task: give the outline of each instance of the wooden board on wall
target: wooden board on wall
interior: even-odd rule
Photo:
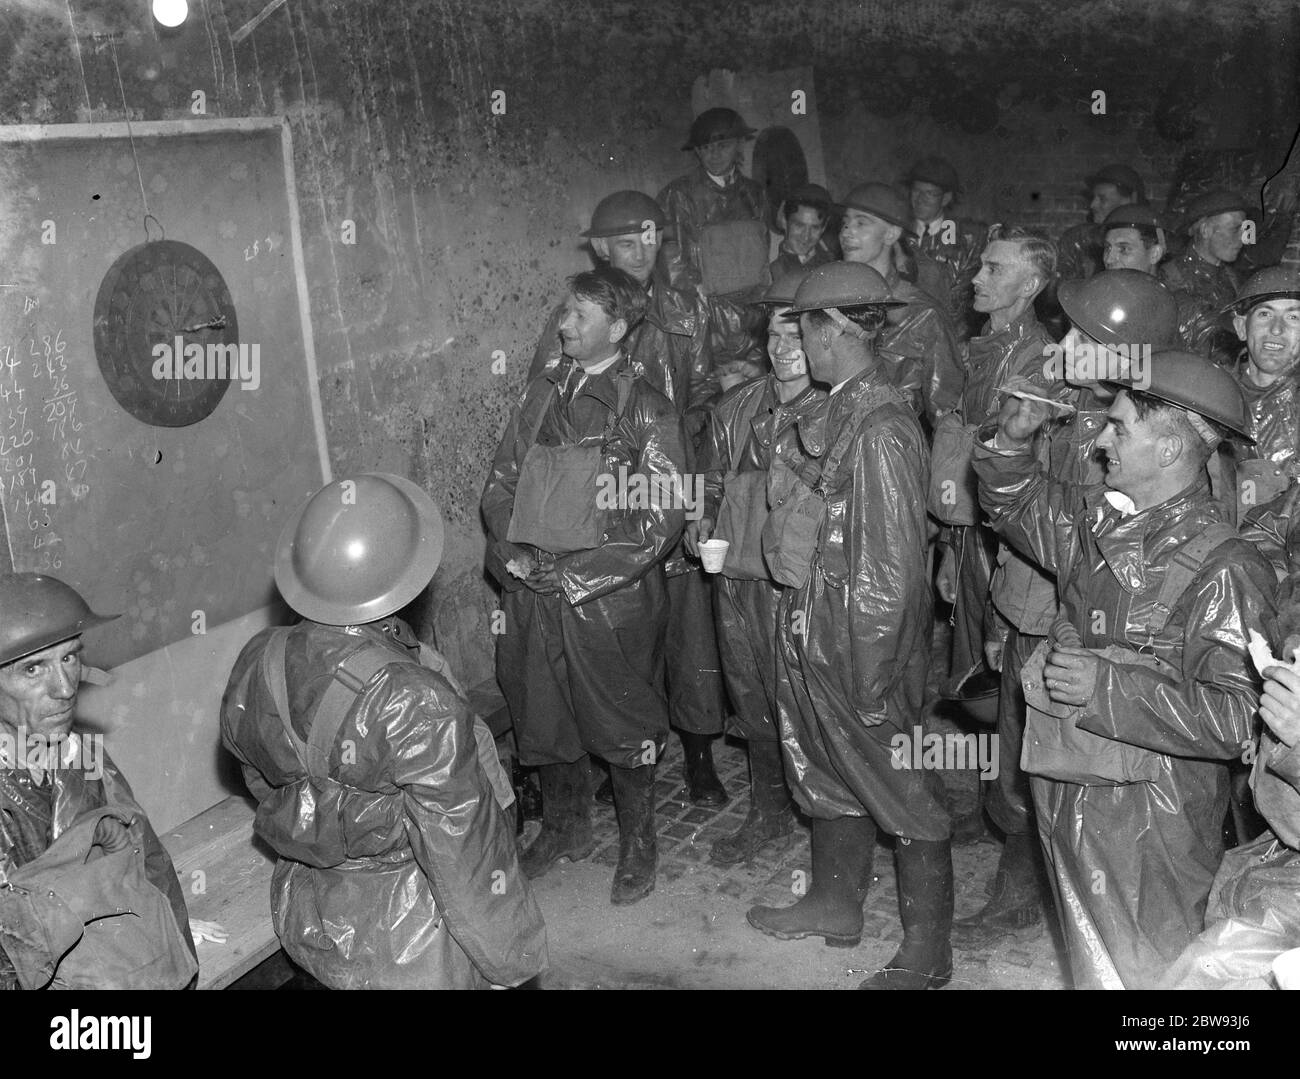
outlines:
[[[14,570],[49,572],[78,588],[101,611],[125,617],[87,636],[91,660],[110,667],[188,637],[205,622],[209,627],[266,606],[274,597],[271,563],[275,540],[288,513],[327,478],[328,469],[308,314],[287,129],[279,120],[136,123],[129,135],[124,124],[0,127],[0,478],[6,543],[0,549]],[[147,239],[181,241],[210,259],[228,288],[251,375],[252,345],[257,345],[257,383],[233,381],[209,416],[187,426],[158,426],[130,414],[115,398],[96,358],[94,314],[101,283],[117,258],[147,240],[141,186],[152,217]]]

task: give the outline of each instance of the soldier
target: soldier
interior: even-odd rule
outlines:
[[[1110,211],[1103,224],[1103,261],[1105,269],[1136,269],[1149,274],[1157,274],[1157,268],[1167,251],[1165,234],[1158,216],[1149,206],[1136,204],[1121,205]]]
[[[645,312],[646,290],[624,271],[604,267],[572,277],[561,333],[566,361],[532,379],[507,425],[483,494],[482,509],[488,533],[488,569],[502,586],[506,631],[498,637],[497,673],[512,714],[522,764],[540,766],[544,814],[541,832],[520,861],[528,877],[541,876],[562,856],[577,860],[592,850],[586,756],[593,753],[609,763],[621,843],[610,902],[634,904],[654,889],[657,854],[654,824],[654,770],[669,723],[663,684],[663,643],[668,609],[662,561],[677,542],[684,523],[684,506],[672,497],[630,498],[634,480],[650,491],[669,492],[680,487],[687,456],[680,418],[674,406],[634,368],[624,346],[627,334]],[[614,479],[614,499],[602,498]]]
[[[1103,224],[1112,210],[1118,207],[1146,203],[1143,181],[1138,173],[1128,165],[1114,162],[1103,167],[1084,179],[1090,195],[1088,222],[1071,227],[1062,234],[1058,242],[1060,280],[1089,278],[1103,268]]]
[[[960,191],[957,171],[944,157],[922,158],[913,165],[904,181],[908,188],[913,221],[912,230],[919,237],[918,250],[944,265],[949,277],[948,310],[960,337],[965,339],[978,330],[981,319],[973,313],[973,281],[980,268],[980,254],[986,241],[987,229],[978,222],[950,218],[949,210]]]
[[[768,265],[771,282],[775,283],[798,270],[808,270],[837,259],[839,254],[827,243],[826,230],[833,211],[833,201],[824,187],[809,183],[800,186],[791,191],[782,204],[779,220],[783,223],[784,233],[776,258]]]
[[[1235,340],[1221,312],[1236,299],[1241,279],[1232,266],[1243,248],[1243,225],[1252,210],[1246,200],[1229,191],[1212,191],[1191,200],[1183,219],[1183,228],[1191,240],[1186,250],[1161,268],[1161,279],[1177,296],[1180,307],[1180,333],[1189,350],[1229,366],[1236,351]]]
[[[751,807],[739,831],[714,843],[710,858],[717,865],[733,865],[785,840],[793,831],[794,819],[781,757],[777,716],[775,671],[777,610],[782,587],[773,580],[760,549],[761,528],[766,515],[767,472],[774,460],[789,459],[797,450],[796,426],[813,421],[825,401],[825,390],[812,386],[796,323],[784,317],[806,272],[800,269],[768,289],[763,301],[769,313],[769,353],[773,372],[727,392],[711,417],[711,437],[704,456],[705,512],[700,521],[687,523],[687,545],[694,551],[697,542],[711,537],[729,540],[728,562],[716,579],[716,608],[719,649],[734,716],[734,733],[747,741],[751,775]]]
[[[665,254],[673,286],[703,292],[710,296],[726,295],[760,282],[768,260],[767,197],[763,186],[742,174],[743,142],[755,134],[738,113],[729,108],[708,108],[693,121],[684,150],[695,153],[699,167],[669,183],[657,197],[667,216],[670,232],[675,242]]]
[[[911,740],[921,714],[933,604],[927,569],[925,497],[929,458],[919,422],[887,380],[873,345],[893,301],[883,277],[868,266],[839,263],[817,268],[800,284],[790,315],[797,315],[813,379],[833,387],[820,423],[799,424],[799,441],[826,449],[812,491],[798,474],[801,462],[785,462],[771,474],[775,506],[791,506],[789,521],[801,516],[800,506],[821,508],[821,529],[807,544],[798,542],[799,531],[771,522],[780,543],[772,550],[788,583],[779,606],[779,719],[788,775],[798,804],[813,818],[811,885],[804,896],[788,908],[753,907],[747,915],[754,928],[782,940],[820,935],[830,946],[853,947],[862,939],[864,890],[870,878],[877,826],[896,837],[900,905],[905,936],[896,955],[862,987],[874,989],[939,988],[951,979],[952,867],[948,820],[938,774],[900,765],[898,737]]]
[[[885,278],[892,297],[904,304],[890,311],[878,344],[887,377],[932,428],[939,416],[956,406],[964,379],[959,344],[950,316],[945,312],[946,303],[921,287],[903,279],[897,267],[896,250],[900,238],[911,230],[910,209],[900,194],[887,184],[865,183],[854,187],[842,202],[843,221],[839,238],[845,261],[869,265]]]
[[[710,327],[717,306],[672,286],[657,269],[667,216],[657,202],[639,191],[622,190],[605,197],[596,205],[587,235],[598,263],[629,273],[644,288],[648,304],[645,317],[629,331],[624,347],[636,369],[674,405],[683,419],[691,463],[707,435],[707,416],[721,393],[719,370],[713,361]],[[665,657],[671,722],[682,738],[688,799],[695,805],[718,806],[729,800],[712,760],[712,742],[723,730],[725,703],[714,625],[711,587],[680,544],[670,552],[665,563],[669,605]],[[546,370],[558,368],[563,358],[559,328],[566,306],[561,303],[551,315],[528,372],[530,381]],[[607,780],[596,792],[598,802],[613,804],[613,791]]]
[[[1237,535],[1207,487],[1204,464],[1225,430],[1245,435],[1249,421],[1240,393],[1228,372],[1186,352],[1162,351],[1112,384],[1119,387],[1097,446],[1106,456],[1106,485],[1079,486],[1052,480],[1032,449],[1045,410],[1032,401],[1013,399],[974,456],[982,503],[1000,536],[1056,575],[1062,617],[1027,665],[1022,681],[1029,710],[1023,760],[1064,926],[1076,988],[1152,987],[1201,927],[1208,891],[1223,850],[1222,826],[1228,803],[1228,762],[1248,744],[1259,697],[1247,653],[1246,628],[1269,616],[1275,579],[1268,561]]]
[[[1235,444],[1239,514],[1253,505],[1262,506],[1283,492],[1297,472],[1295,459],[1300,449],[1300,387],[1297,383],[1297,364],[1300,360],[1300,270],[1281,266],[1258,271],[1244,284],[1237,299],[1230,307],[1233,327],[1246,346],[1237,362],[1237,377],[1251,415],[1254,445]]]

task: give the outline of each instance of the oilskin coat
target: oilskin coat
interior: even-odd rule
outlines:
[[[1224,365],[1231,365],[1239,343],[1227,317],[1221,313],[1237,296],[1241,280],[1237,270],[1226,264],[1213,265],[1200,256],[1191,244],[1182,254],[1161,265],[1158,276],[1174,294],[1178,304],[1180,337],[1188,349]]]
[[[768,203],[765,188],[758,182],[743,175],[738,168],[733,168],[726,184],[721,186],[713,182],[702,165],[697,165],[692,171],[675,179],[659,192],[657,200],[666,214],[669,240],[662,255],[674,287],[695,292],[702,284],[701,246],[704,229],[710,225],[753,220],[766,223],[768,219]]]
[[[54,841],[88,813],[104,808],[117,809],[140,817],[143,828],[146,879],[166,897],[187,948],[196,955],[189,927],[187,908],[172,860],[135,800],[130,785],[105,751],[102,758],[102,776],[94,778],[84,769],[72,767],[50,770],[44,783],[37,785],[25,769],[0,766],[0,864],[16,869],[38,858]],[[0,989],[18,988],[18,981],[12,965],[0,947]]]
[[[746,739],[776,741],[776,646],[777,612],[782,586],[772,580],[735,579],[716,573],[714,598],[718,644],[724,678],[732,702],[734,733]],[[790,459],[794,451],[808,454],[807,447],[798,447],[796,424],[814,419],[824,407],[826,392],[812,384],[786,404],[777,397],[778,382],[773,374],[738,385],[726,393],[711,416],[710,435],[701,464],[705,478],[705,516],[716,522],[725,491],[724,478],[729,473],[767,472],[775,459]]]
[[[962,390],[964,359],[952,319],[946,313],[944,300],[938,299],[917,285],[907,281],[892,267],[886,279],[892,296],[907,303],[906,307],[890,309],[887,320],[878,341],[878,350],[887,362],[884,371],[888,380],[932,427],[939,416],[956,407]]]
[[[1259,687],[1246,651],[1246,629],[1271,619],[1275,575],[1267,562],[1249,543],[1233,538],[1211,552],[1158,635],[1152,640],[1146,626],[1165,574],[1182,547],[1225,514],[1202,478],[1166,502],[1138,513],[1124,514],[1123,497],[1098,485],[1082,488],[1049,480],[1031,452],[1002,453],[977,443],[974,456],[982,504],[999,535],[1057,576],[1063,615],[1091,650],[1117,646],[1150,654],[1168,665],[1162,669],[1100,658],[1094,694],[1079,723],[1080,729],[1151,752],[1159,779],[1112,786],[1086,786],[1033,776],[1031,787],[1047,864],[1051,870],[1077,988],[1150,988],[1201,928],[1209,890],[1223,852],[1222,828],[1229,792],[1227,761],[1239,757],[1250,740]]]
[[[221,705],[222,743],[242,762],[245,781],[258,802],[254,831],[279,855],[270,890],[273,924],[287,955],[321,982],[333,988],[472,988],[523,983],[546,967],[547,947],[543,919],[517,861],[513,829],[479,760],[471,710],[462,694],[440,672],[409,662],[411,652],[393,636],[415,641],[408,627],[392,618],[393,634],[375,625],[336,627],[306,621],[293,628],[286,645],[286,677],[292,728],[305,740],[337,664],[366,646],[392,650],[394,663],[380,669],[358,695],[330,748],[326,780],[308,775],[285,731],[261,662],[271,630],[254,635],[237,658]]]
[[[926,554],[926,495],[929,479],[928,449],[918,421],[897,392],[871,373],[862,373],[829,397],[820,417],[797,421],[799,442],[823,457],[849,425],[856,433],[825,495],[827,510],[807,585],[784,589],[779,607],[778,712],[786,774],[797,802],[809,816],[820,819],[867,815],[892,835],[928,840],[948,839],[950,828],[940,779],[934,770],[910,770],[911,753],[899,753],[899,735],[911,742],[920,723],[932,628],[932,601]]]
[[[662,562],[678,541],[685,522],[685,510],[667,499],[614,511],[599,547],[560,556],[554,560],[561,594],[539,596],[506,570],[508,560],[537,550],[511,544],[506,539],[522,463],[531,445],[528,434],[536,428],[538,445],[599,446],[617,401],[616,378],[629,362],[625,356],[608,370],[589,378],[569,359],[530,382],[504,433],[480,505],[488,533],[487,569],[501,585],[506,630],[497,639],[497,676],[513,718],[523,764],[571,763],[587,751],[623,768],[644,764],[645,743],[663,740],[668,728],[663,678],[663,635],[668,610]],[[638,375],[622,415],[605,447],[604,473],[681,480],[688,453],[680,419],[672,403]]]
[[[960,337],[964,339],[977,330],[976,320],[984,317],[973,313],[973,281],[981,266],[981,255],[987,240],[988,228],[979,222],[962,219],[951,222],[956,228],[951,232],[945,229],[943,220],[934,222],[921,231],[917,247],[920,252],[938,262],[946,271],[948,312]],[[952,243],[946,238],[951,235]]]

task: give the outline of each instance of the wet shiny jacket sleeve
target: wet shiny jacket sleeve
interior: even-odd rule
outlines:
[[[1080,728],[1156,752],[1175,756],[1222,759],[1240,757],[1252,734],[1252,724],[1258,706],[1259,682],[1247,651],[1247,630],[1265,628],[1272,620],[1275,577],[1267,563],[1240,541],[1232,540],[1213,552],[1178,604],[1174,617],[1186,626],[1181,669],[1175,677],[1155,668],[1100,659],[1093,698],[1079,721]]]
[[[523,587],[522,583],[505,569],[506,563],[521,553],[522,549],[507,540],[519,475],[520,462],[517,453],[521,416],[531,395],[526,391],[524,399],[513,409],[495,454],[485,485],[480,508],[487,532],[486,567],[502,588],[513,591]]]
[[[546,937],[542,916],[518,866],[513,835],[479,761],[470,711],[465,703],[432,672],[421,671],[393,681],[385,711],[399,710],[389,727],[392,750],[392,782],[401,790],[407,835],[416,860],[427,877],[457,943],[491,983],[514,986],[537,974],[546,965]]]
[[[671,550],[680,537],[685,523],[685,508],[679,498],[655,498],[649,508],[627,508],[612,511],[611,523],[601,547],[557,557],[556,570],[562,592],[572,606],[605,595],[638,579]],[[629,477],[635,474],[646,477],[647,482],[682,488],[686,481],[687,451],[681,418],[668,400],[638,379],[631,399],[611,438],[605,464],[612,475],[618,475],[619,465],[626,465]]]
[[[529,383],[544,370],[557,364],[562,356],[559,334],[559,326],[564,310],[563,305],[559,305],[551,313],[533,354],[527,376]]]
[[[855,441],[851,520],[845,520],[845,544],[850,574],[849,639],[844,645],[851,657],[855,707],[861,719],[872,724],[885,720],[888,698],[917,648],[925,646],[925,624],[930,616],[927,559],[926,489],[928,482],[928,457],[919,426],[894,423],[877,427],[869,421]]]
[[[1041,455],[1031,447],[1018,451],[1000,451],[985,445],[981,440],[992,438],[995,428],[989,426],[980,430],[972,452],[972,463],[979,481],[980,502],[994,530],[1013,548],[1051,573],[1059,572],[1064,538],[1072,530],[1076,501],[1074,486],[1055,482],[1048,477]]]
[[[1290,539],[1293,528],[1300,526],[1300,515],[1296,512],[1300,503],[1300,484],[1294,483],[1285,492],[1271,501],[1251,510],[1240,527],[1240,535],[1270,561],[1280,581],[1300,570],[1300,536],[1295,543]]]

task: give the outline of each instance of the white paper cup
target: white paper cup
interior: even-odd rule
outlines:
[[[717,573],[722,570],[729,546],[729,541],[714,539],[702,541],[698,544],[701,559],[704,570],[709,573]]]
[[[1272,968],[1279,987],[1284,990],[1300,990],[1300,947],[1282,953],[1273,960]]]

